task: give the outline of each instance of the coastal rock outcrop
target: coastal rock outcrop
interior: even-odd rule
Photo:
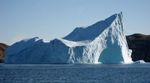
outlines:
[[[127,38],[128,45],[130,50],[131,48],[132,52],[131,56],[133,61],[144,60],[146,62],[150,62],[150,35],[146,35],[137,33],[138,34],[129,35],[125,38]]]

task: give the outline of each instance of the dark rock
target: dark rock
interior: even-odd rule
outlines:
[[[4,62],[4,58],[5,54],[4,56],[5,49],[9,46],[3,43],[0,43],[0,63]]]
[[[134,35],[130,35],[126,37],[127,39],[128,45],[130,50],[131,48],[132,52],[132,55],[131,56],[133,61],[142,60],[144,60],[146,62],[150,62],[150,35],[138,34],[132,34]]]

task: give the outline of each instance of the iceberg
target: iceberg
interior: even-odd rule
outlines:
[[[124,33],[122,19],[122,13],[118,13],[120,14],[115,14],[102,21],[100,21],[90,26],[86,27],[80,27],[76,28],[68,35],[63,38],[57,39],[55,39],[49,42],[45,42],[41,39],[37,37],[20,41],[7,48],[5,53],[6,55],[5,59],[5,63],[14,64],[61,64],[65,63],[70,64],[96,64],[100,63],[105,64],[120,64],[124,63],[124,64],[128,63],[132,63],[131,57],[130,56],[128,47]]]

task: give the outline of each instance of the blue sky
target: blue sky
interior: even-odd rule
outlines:
[[[69,33],[76,27],[77,27],[84,26],[82,27],[88,26],[98,21],[103,20],[113,14],[118,13],[122,11],[123,13],[123,21],[124,25],[125,33],[126,34],[140,33],[149,34],[150,28],[150,0],[0,0],[0,42],[5,42],[3,43],[11,44],[22,39],[27,38],[31,38],[37,36],[44,39],[48,41],[53,39],[56,38],[60,38],[65,36]]]

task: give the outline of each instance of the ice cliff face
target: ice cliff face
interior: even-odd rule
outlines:
[[[132,61],[128,53],[128,48],[125,36],[123,30],[122,18],[122,14],[121,13],[119,14],[115,14],[111,16],[103,21],[98,22],[92,25],[85,28],[79,27],[81,28],[77,28],[72,32],[68,35],[62,39],[55,39],[47,43],[44,42],[40,39],[36,37],[31,39],[21,41],[16,43],[10,47],[6,50],[6,63],[16,63],[20,64],[37,63],[86,63],[91,64],[102,63],[106,64],[125,63],[131,63]]]

